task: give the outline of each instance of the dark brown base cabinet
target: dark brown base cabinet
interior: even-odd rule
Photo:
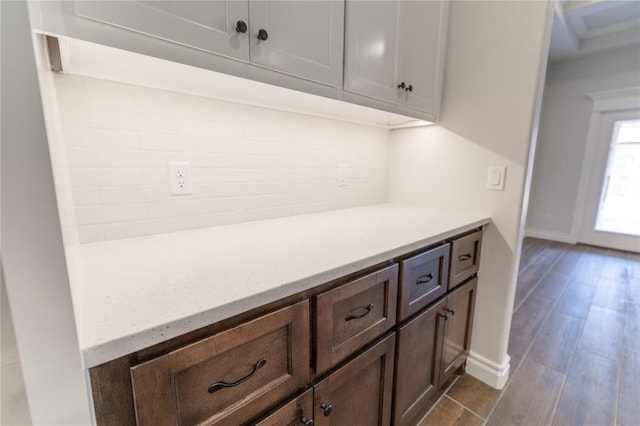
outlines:
[[[391,334],[342,367],[314,386],[314,400],[315,426],[331,425],[336,426],[381,426],[390,424],[391,416],[393,381],[393,372],[395,345],[395,334]]]
[[[474,231],[388,261],[360,272],[195,331],[93,368],[90,372],[97,425],[102,426],[164,425],[359,426],[415,425],[429,409],[439,391],[451,376],[466,360],[469,348],[477,284],[477,276],[482,230]]]
[[[439,313],[440,317],[444,319],[444,332],[442,348],[442,356],[440,364],[439,379],[439,385],[442,386],[451,376],[466,360],[469,350],[477,284],[477,278],[474,278],[469,281],[449,294],[446,299],[446,305],[443,312]]]

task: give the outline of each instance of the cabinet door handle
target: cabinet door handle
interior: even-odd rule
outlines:
[[[331,414],[333,410],[333,406],[329,403],[323,403],[325,404],[321,404],[320,408],[323,410],[323,414],[325,417],[330,415]]]
[[[445,320],[448,320],[450,313],[448,312],[438,312],[438,316],[439,316]]]
[[[405,89],[406,87],[406,85],[404,81],[402,82],[401,83],[397,85],[397,88],[401,89]]]
[[[307,426],[314,426],[314,423],[312,419],[308,419],[307,417],[303,416],[300,420],[302,425]]]
[[[268,32],[264,29],[260,28],[262,29],[259,29],[257,37],[259,40],[264,41],[268,40]]]
[[[406,88],[405,90],[409,92],[412,92],[413,91],[413,87],[410,83]]]
[[[445,308],[445,311],[449,313],[451,316],[455,315],[455,310],[449,309],[450,308]]]
[[[434,278],[433,273],[428,273],[430,274],[421,275],[416,282],[416,285],[420,285],[425,284],[429,282]]]
[[[374,307],[373,303],[370,304],[364,308],[365,312],[361,314],[355,315],[357,314],[350,313],[345,317],[345,321],[350,321],[352,320],[361,318],[369,314],[370,314]]]
[[[230,387],[234,387],[243,383],[247,381],[256,375],[257,371],[264,366],[267,362],[267,360],[263,358],[259,359],[254,366],[254,367],[252,372],[238,380],[234,382],[230,383],[224,381],[216,382],[210,385],[208,389],[208,393],[213,393],[224,388]]]
[[[464,254],[459,256],[459,261],[462,262],[471,259],[471,254]]]
[[[242,20],[238,20],[236,24],[236,29],[235,27],[236,32],[243,34],[246,33],[248,28],[246,23]]]

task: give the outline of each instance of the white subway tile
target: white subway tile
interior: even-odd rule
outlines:
[[[135,222],[126,222],[109,224],[104,226],[105,239],[110,240],[120,239],[159,234],[157,233],[175,232],[189,229],[187,223],[186,218],[182,217],[172,217],[163,219],[147,220]]]
[[[97,205],[101,204],[100,188],[92,187],[77,187],[73,189],[73,200],[76,206],[86,206]]]
[[[98,242],[106,240],[104,229],[103,225],[96,225],[94,226],[79,226],[77,230],[78,232],[78,239],[80,243],[87,243]]]
[[[144,203],[162,201],[168,201],[170,198],[169,184],[165,185],[133,186],[102,187],[100,190],[103,204],[107,205],[114,204],[123,204]]]
[[[129,204],[131,205],[93,206],[76,206],[76,220],[79,225],[93,225],[140,220],[144,220],[150,216],[151,210],[147,204]]]
[[[72,168],[77,167],[92,167],[95,165],[94,158],[94,153],[92,150],[79,148],[68,148],[67,151],[67,163],[68,167]]]
[[[138,149],[138,137],[136,133],[131,131],[108,130],[92,128],[64,126],[63,130],[64,138],[66,146],[70,147],[89,148],[122,149]]]
[[[387,190],[388,131],[372,127],[249,106],[82,77],[56,76],[63,116],[65,146],[74,201],[79,240],[84,243],[212,226],[384,202]],[[191,162],[194,194],[184,197],[169,197],[167,165],[171,160]],[[349,164],[349,187],[337,187],[338,164]]]

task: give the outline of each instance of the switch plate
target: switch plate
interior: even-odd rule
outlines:
[[[168,162],[170,194],[173,196],[184,195],[189,195],[193,193],[190,163],[186,162]]]
[[[487,182],[487,189],[493,191],[504,191],[506,175],[506,166],[490,166],[489,168]]]

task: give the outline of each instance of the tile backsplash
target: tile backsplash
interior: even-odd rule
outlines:
[[[387,196],[389,131],[385,129],[148,88],[78,76],[56,75],[55,80],[79,241],[88,243],[315,212],[386,202]],[[168,163],[173,161],[190,162],[193,179],[193,195],[170,197]],[[347,187],[338,186],[340,165],[347,165]]]

